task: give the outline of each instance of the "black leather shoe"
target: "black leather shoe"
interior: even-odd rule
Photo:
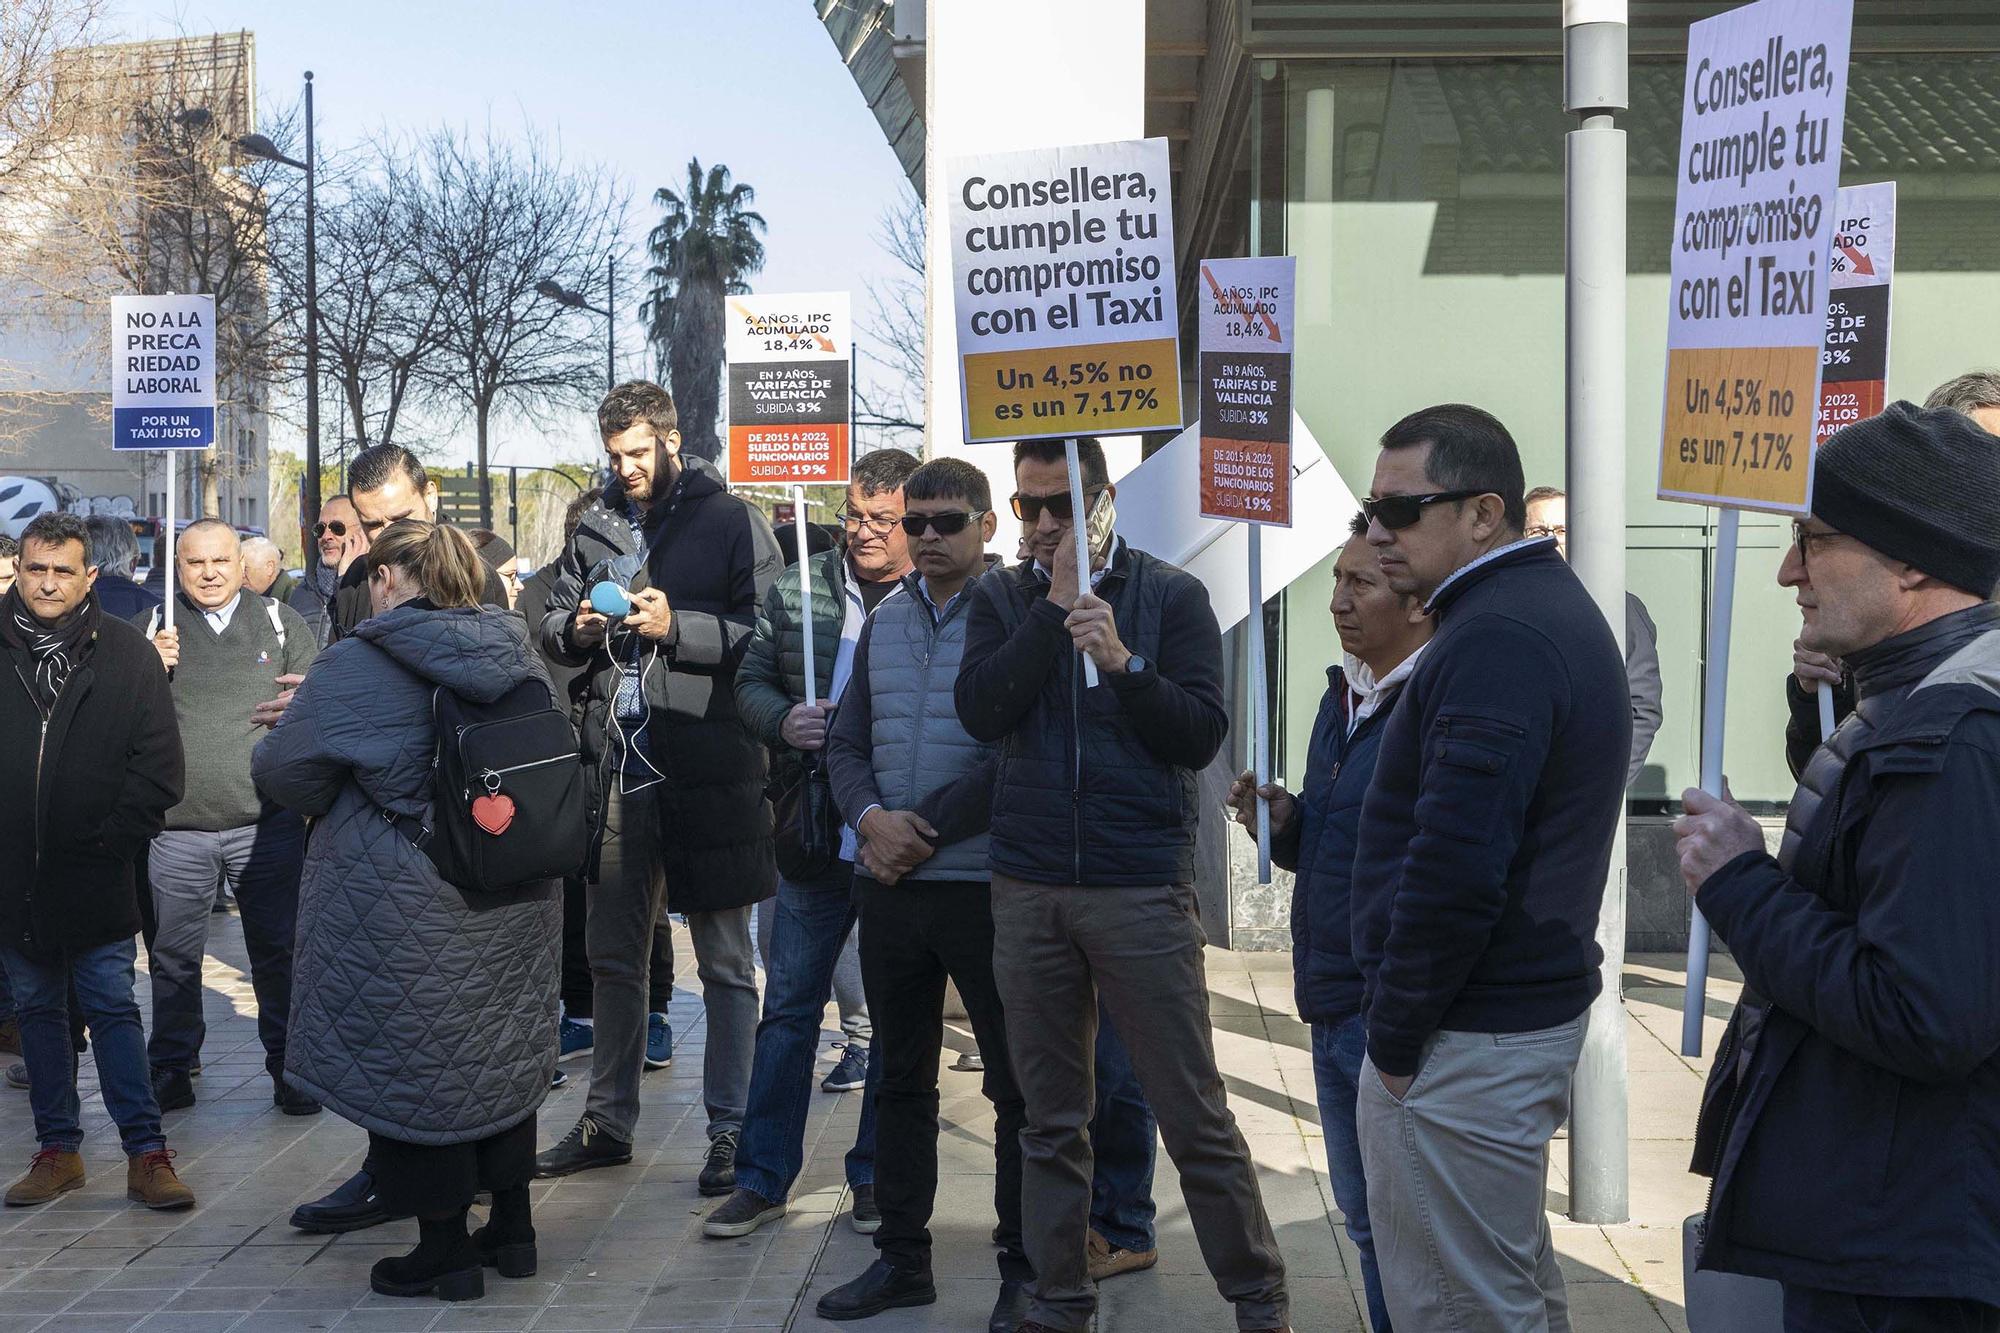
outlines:
[[[540,1154],[536,1159],[535,1176],[539,1179],[562,1177],[585,1170],[629,1163],[632,1158],[632,1144],[616,1139],[587,1114],[582,1116],[566,1137],[556,1145]]]
[[[704,1197],[717,1197],[734,1193],[736,1176],[736,1159],[739,1143],[739,1131],[725,1130],[715,1136],[711,1141],[705,1165],[698,1178],[698,1193]]]
[[[1026,1319],[1030,1304],[1025,1281],[1003,1279],[996,1302],[989,1320],[988,1333],[1016,1333]]]
[[[867,1318],[891,1309],[929,1305],[936,1302],[937,1294],[930,1274],[925,1271],[912,1272],[896,1268],[884,1260],[876,1259],[863,1274],[846,1284],[830,1291],[817,1302],[816,1311],[820,1318],[837,1321]]]
[[[189,1072],[185,1069],[154,1068],[151,1072],[152,1087],[159,1110],[163,1113],[195,1106],[196,1100]]]
[[[373,1177],[363,1169],[323,1198],[301,1205],[293,1213],[289,1225],[308,1234],[340,1234],[364,1229],[409,1216],[390,1212],[380,1199]]]
[[[273,1076],[274,1088],[273,1103],[283,1113],[290,1116],[307,1116],[320,1114],[322,1105],[306,1094],[286,1084],[281,1076]]]

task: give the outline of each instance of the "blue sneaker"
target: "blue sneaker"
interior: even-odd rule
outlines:
[[[844,1046],[841,1059],[823,1081],[821,1085],[823,1091],[833,1093],[861,1090],[865,1085],[867,1075],[869,1051],[849,1043]]]
[[[587,1023],[580,1023],[564,1017],[559,1024],[559,1060],[567,1060],[579,1055],[589,1053],[594,1045],[594,1025]]]
[[[667,1016],[661,1013],[651,1013],[648,1017],[648,1033],[643,1066],[649,1070],[665,1069],[672,1064],[673,1034]]]

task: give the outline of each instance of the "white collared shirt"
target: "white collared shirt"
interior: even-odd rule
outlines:
[[[219,635],[226,632],[243,595],[240,591],[226,604],[213,610],[204,610],[203,617],[210,627]]]
[[[1345,654],[1344,667],[1349,696],[1347,734],[1350,738],[1361,724],[1380,710],[1385,699],[1408,679],[1428,643],[1428,639],[1378,682],[1374,678],[1372,669],[1352,654]]]
[[[1539,545],[1545,545],[1553,549],[1557,541],[1554,537],[1522,538],[1490,551],[1461,567],[1445,578],[1424,605],[1427,613],[1433,610],[1438,600],[1453,584],[1472,572],[1508,554]]]

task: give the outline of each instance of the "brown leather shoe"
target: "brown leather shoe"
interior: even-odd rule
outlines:
[[[1089,1276],[1093,1282],[1101,1282],[1111,1277],[1152,1268],[1158,1263],[1157,1249],[1139,1252],[1122,1249],[1114,1246],[1092,1228],[1087,1233],[1087,1263]]]
[[[193,1193],[178,1177],[171,1163],[176,1153],[164,1148],[128,1157],[127,1196],[129,1200],[142,1203],[153,1210],[179,1210],[193,1207],[196,1201]]]
[[[67,1192],[80,1188],[85,1182],[85,1171],[82,1158],[77,1151],[48,1148],[35,1152],[29,1171],[9,1188],[5,1195],[5,1205],[10,1206],[30,1206],[44,1204]]]

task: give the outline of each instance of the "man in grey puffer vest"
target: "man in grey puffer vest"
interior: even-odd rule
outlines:
[[[953,695],[966,640],[967,591],[986,563],[982,551],[997,527],[984,472],[964,459],[940,458],[924,465],[906,483],[904,517],[916,571],[871,615],[855,649],[853,671],[826,750],[837,804],[861,839],[855,885],[862,917],[861,960],[867,993],[896,1002],[873,1005],[877,1026],[874,1060],[879,1071],[875,1191],[883,1222],[875,1237],[879,1258],[861,1276],[822,1297],[817,1310],[824,1319],[850,1319],[935,1301],[928,1224],[937,1187],[938,1069],[946,981],[956,982],[985,1059],[983,1090],[997,1111],[995,1195],[1001,1290],[988,1328],[1013,1333],[1026,1312],[1025,1281],[1031,1274],[1021,1237],[1021,1133],[1025,1107],[1013,1077],[993,965],[994,933],[987,834],[994,768],[992,748],[969,737],[955,714]]]

